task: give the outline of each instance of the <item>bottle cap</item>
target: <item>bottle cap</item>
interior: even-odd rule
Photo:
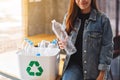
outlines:
[[[53,44],[57,44],[57,40],[54,39],[51,43]]]

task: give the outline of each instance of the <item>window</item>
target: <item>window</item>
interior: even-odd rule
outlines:
[[[117,4],[116,2],[116,0],[98,0],[98,4],[99,4],[100,9],[110,18],[110,21],[112,26],[113,33],[115,37],[115,34],[116,34],[116,4]],[[119,16],[119,26],[120,26],[120,16]],[[120,35],[120,28],[119,28],[119,33],[118,34]],[[119,11],[120,14],[120,11]],[[120,2],[120,1],[119,2]],[[119,4],[119,3],[118,3]],[[120,6],[120,5],[119,6]]]
[[[24,31],[22,27],[22,18],[21,5],[21,1],[23,0],[0,0],[0,53],[7,52],[5,51],[15,50],[17,48],[18,42],[20,42],[23,36],[23,31]]]

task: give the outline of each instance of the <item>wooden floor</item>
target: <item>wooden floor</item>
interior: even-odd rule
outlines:
[[[1,75],[0,76],[0,80],[12,80]]]

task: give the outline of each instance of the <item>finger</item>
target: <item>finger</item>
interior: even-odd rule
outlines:
[[[65,45],[67,45],[67,41],[63,41],[63,45],[67,46]]]
[[[67,36],[63,41],[63,42],[67,42],[68,38]]]
[[[59,46],[60,49],[65,49],[65,47],[63,46]]]
[[[63,42],[60,42],[59,40],[58,45],[63,45]]]
[[[59,43],[63,43],[65,42],[61,40],[59,41],[57,42]]]
[[[62,39],[58,38],[57,37],[58,41],[62,41]]]
[[[57,42],[59,41],[58,37],[57,40],[56,38]]]

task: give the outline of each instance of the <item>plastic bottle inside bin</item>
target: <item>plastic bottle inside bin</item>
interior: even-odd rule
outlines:
[[[34,46],[32,41],[28,41],[28,45],[27,48],[32,48]]]
[[[25,53],[30,53],[30,51],[32,48],[34,46],[32,41],[26,38],[24,38],[24,40],[22,44],[22,49],[26,50],[25,51]]]
[[[23,42],[22,43],[22,47],[21,45],[20,49],[24,49],[27,43],[27,38],[24,38]]]
[[[52,53],[55,51],[52,51],[56,48],[58,48],[57,41],[58,40],[53,40],[48,46],[45,50],[44,53],[45,56],[51,56],[55,54],[56,53]]]
[[[71,41],[65,30],[60,23],[59,23],[54,20],[52,22],[52,29],[55,34],[57,37],[58,38],[62,40],[65,40],[63,39],[68,38],[67,41],[67,45],[65,49],[66,53],[69,55],[70,55],[76,52],[76,48],[75,47]]]
[[[38,47],[43,48],[49,47],[47,46],[51,43],[49,41],[43,40],[39,43],[38,42]]]
[[[34,45],[32,41],[28,41],[27,52],[28,53],[32,53]]]
[[[54,39],[51,43],[51,45],[54,45],[51,47],[55,48],[59,48],[58,45],[58,43],[56,39]],[[50,46],[49,44],[48,48]]]

